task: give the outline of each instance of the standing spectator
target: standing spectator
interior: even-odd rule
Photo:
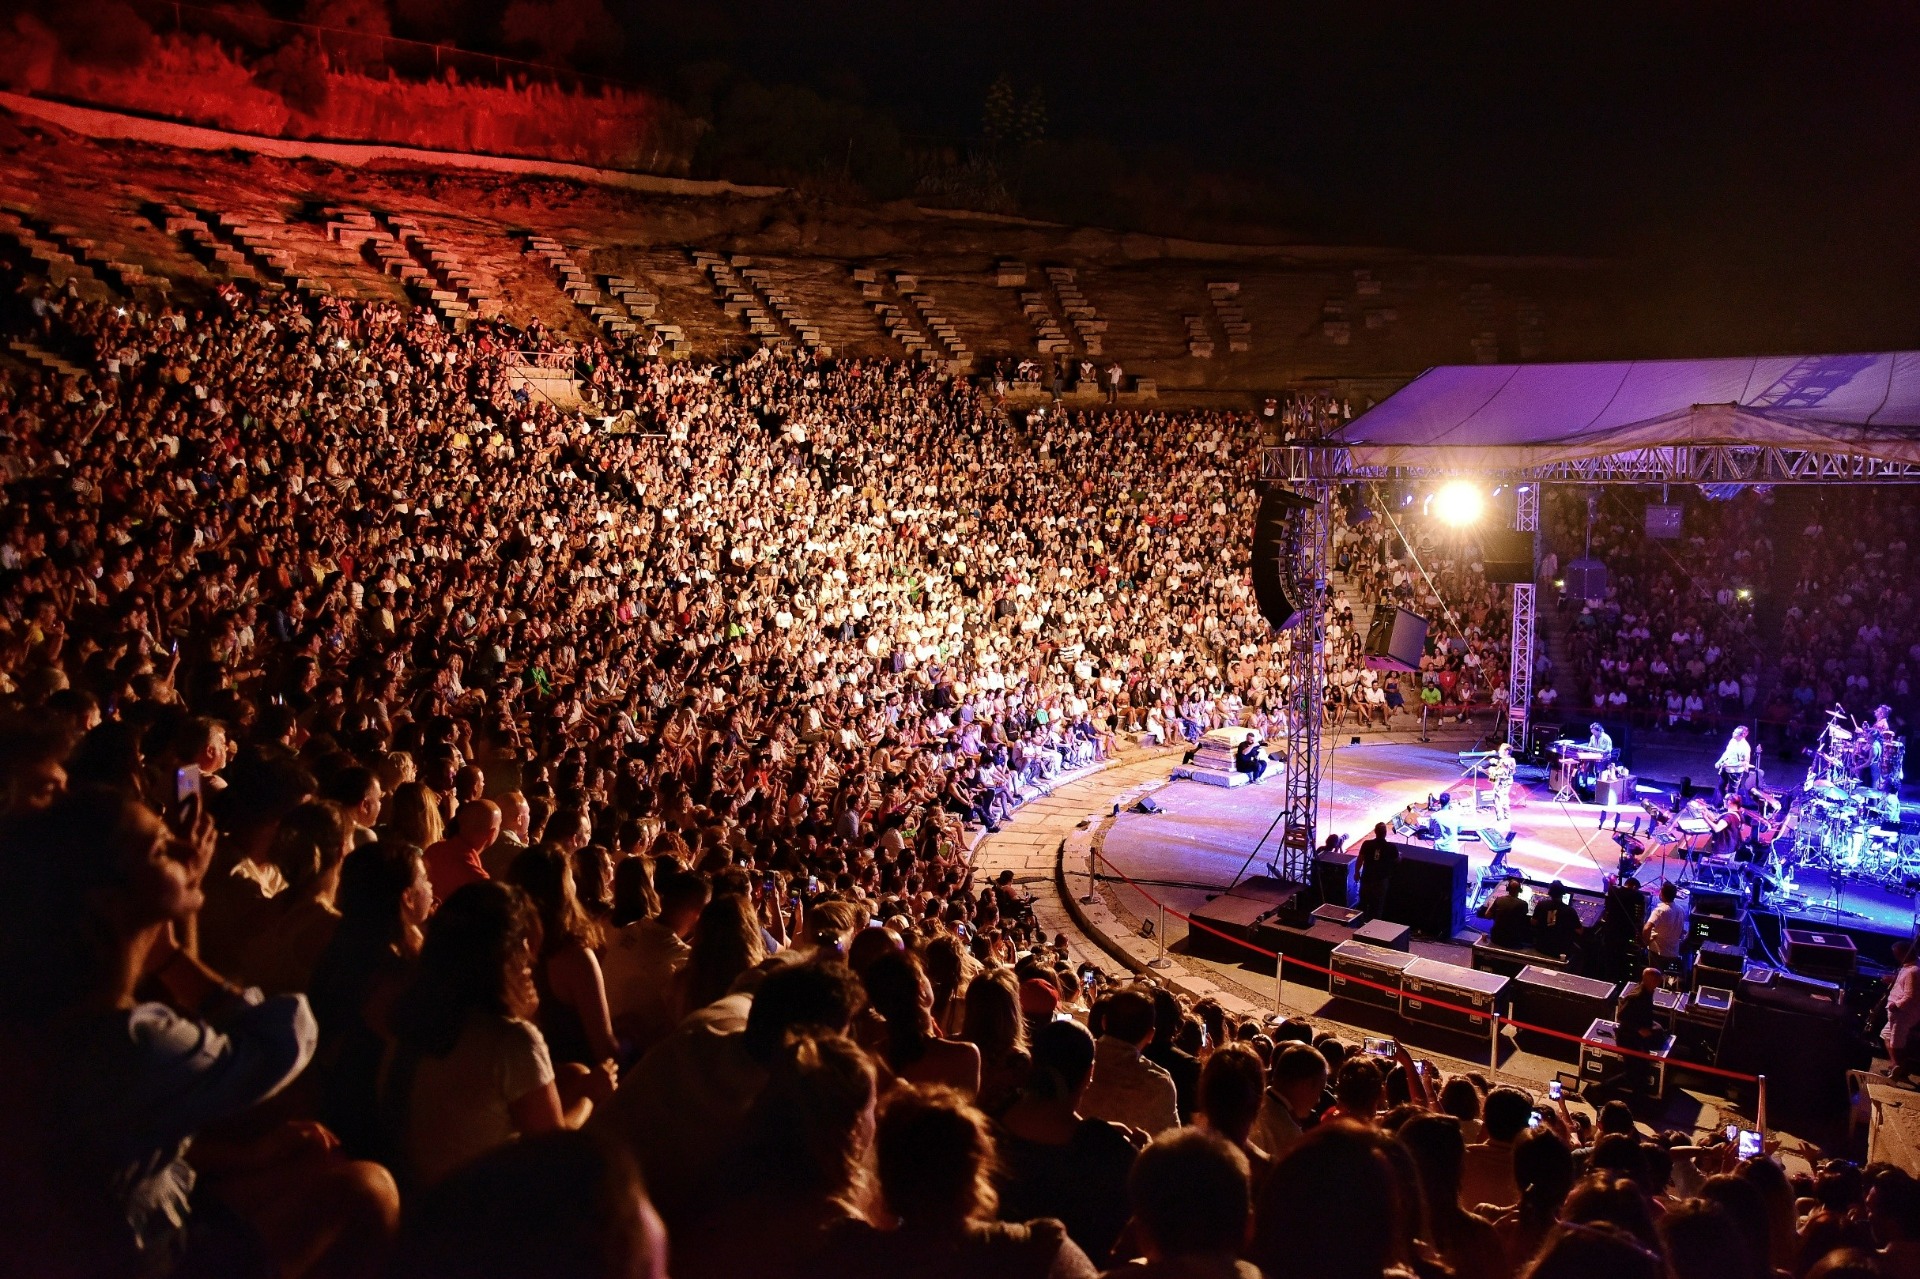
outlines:
[[[1914,1042],[1914,1027],[1920,1024],[1920,964],[1916,963],[1914,946],[1910,940],[1903,939],[1894,943],[1892,952],[1897,968],[1887,996],[1887,1016],[1882,1032],[1882,1040],[1892,1064],[1892,1077],[1897,1082],[1909,1078],[1920,1055],[1920,1045]]]

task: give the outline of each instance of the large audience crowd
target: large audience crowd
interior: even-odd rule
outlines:
[[[25,295],[17,322],[89,372],[0,383],[8,503],[0,527],[0,941],[10,979],[0,989],[0,1239],[22,1272],[46,1275],[660,1275],[855,1275],[1440,1276],[1920,1274],[1920,1186],[1893,1170],[1834,1167],[1795,1187],[1773,1161],[1641,1133],[1623,1107],[1589,1120],[1478,1076],[1362,1052],[1301,1022],[1260,1024],[1102,973],[1042,931],[1010,875],[980,883],[967,862],[970,833],[1126,741],[1278,719],[1284,654],[1252,603],[1243,546],[1256,415],[1110,411],[1010,420],[986,393],[920,364],[782,359],[663,363],[486,324],[453,334],[419,311],[226,292],[205,305],[139,313],[40,291]],[[1369,599],[1448,604],[1461,623],[1428,662],[1434,685],[1498,687],[1499,599],[1462,555],[1418,577],[1364,524],[1344,525],[1338,553]],[[610,433],[529,393],[510,370],[528,349],[572,365],[624,429]]]
[[[1782,623],[1780,689],[1787,717],[1802,732],[1824,725],[1824,710],[1845,703],[1864,718],[1876,704],[1888,704],[1902,721],[1915,719],[1911,671],[1920,667],[1920,613],[1915,610],[1907,536],[1920,512],[1908,490],[1894,485],[1884,489],[1846,491],[1845,501],[1811,511],[1801,532],[1803,558]]]
[[[1568,718],[1582,715],[1684,732],[1725,731],[1753,712],[1768,658],[1756,618],[1756,599],[1772,579],[1774,547],[1769,534],[1771,502],[1749,492],[1729,501],[1687,500],[1677,537],[1655,537],[1646,529],[1646,503],[1614,497],[1603,490],[1549,489],[1545,511],[1558,570],[1586,558],[1606,565],[1605,593],[1587,599],[1571,587],[1559,596],[1559,624],[1568,628],[1567,658],[1574,688],[1571,705],[1547,707]]]
[[[1916,514],[1912,497],[1897,487],[1836,490],[1840,497],[1750,489],[1713,501],[1690,489],[1672,502],[1684,512],[1673,536],[1656,536],[1648,527],[1648,508],[1667,505],[1653,498],[1550,489],[1546,509],[1554,575],[1587,558],[1607,566],[1605,590],[1585,598],[1571,576],[1558,596],[1558,621],[1568,632],[1565,681],[1550,675],[1536,684],[1540,711],[1574,721],[1583,715],[1679,732],[1724,733],[1742,722],[1791,759],[1819,733],[1836,705],[1865,725],[1879,704],[1891,706],[1896,727],[1912,720],[1915,710],[1909,671],[1920,662],[1920,623],[1909,588],[1906,532]]]

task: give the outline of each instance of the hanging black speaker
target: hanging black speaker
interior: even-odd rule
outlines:
[[[1297,514],[1315,505],[1313,500],[1276,486],[1265,492],[1256,516],[1252,555],[1252,583],[1260,613],[1277,629],[1286,629],[1299,621],[1308,602],[1304,593],[1290,587],[1290,560],[1297,543]]]
[[[1485,580],[1492,583],[1509,584],[1526,584],[1534,581],[1534,532],[1503,528],[1485,530],[1479,536]]]

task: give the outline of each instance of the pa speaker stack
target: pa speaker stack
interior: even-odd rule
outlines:
[[[1299,512],[1315,506],[1314,500],[1276,486],[1265,492],[1256,515],[1252,560],[1252,583],[1260,613],[1277,629],[1285,629],[1297,623],[1312,602],[1312,585],[1293,582],[1291,556],[1298,543],[1296,520]]]

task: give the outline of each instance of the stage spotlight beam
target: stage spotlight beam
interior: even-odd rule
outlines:
[[[1466,480],[1454,480],[1443,485],[1434,495],[1431,508],[1433,515],[1446,524],[1455,527],[1463,527],[1478,522],[1485,511],[1485,499],[1478,487]]]

